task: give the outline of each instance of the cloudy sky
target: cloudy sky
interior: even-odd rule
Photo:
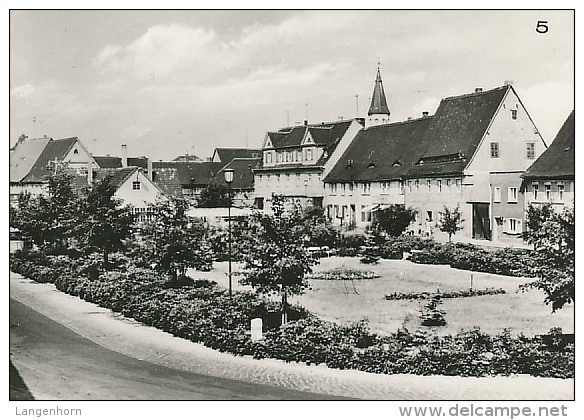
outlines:
[[[14,144],[20,134],[39,137],[46,134],[54,138],[77,136],[97,155],[119,154],[121,144],[127,144],[131,155],[146,155],[156,159],[169,159],[188,152],[205,158],[218,146],[260,146],[266,132],[306,119],[314,123],[366,115],[379,59],[393,122],[419,116],[423,110],[433,113],[443,97],[472,92],[475,87],[494,88],[510,79],[548,144],[574,106],[574,40],[573,13],[569,11],[10,11],[10,144]],[[549,32],[540,35],[535,29],[539,20],[548,21]]]

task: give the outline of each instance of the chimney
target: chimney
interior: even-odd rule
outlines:
[[[422,113],[422,117],[428,117],[429,113],[428,111],[423,111]]]
[[[148,158],[146,158],[147,162],[147,172],[148,170],[147,176],[150,181],[153,181],[153,167],[152,160]]]
[[[304,120],[304,126],[307,126],[308,124],[308,120]]]
[[[121,146],[122,152],[121,161],[122,159],[122,167],[127,167],[128,165],[128,159],[127,146],[126,144],[122,144]]]
[[[412,119],[412,117],[407,117],[407,121],[411,121]]]
[[[479,87],[478,87],[476,88],[475,89],[475,93],[479,93],[483,92],[483,88]]]
[[[513,81],[511,80],[505,80],[504,85],[507,86],[513,85]]]

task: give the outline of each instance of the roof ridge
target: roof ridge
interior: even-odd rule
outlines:
[[[384,124],[380,124],[373,126],[371,126],[363,130],[371,130],[384,127],[395,126],[403,124],[406,124],[423,120],[426,120],[434,118],[434,115],[428,115],[430,116],[425,116],[416,118],[412,118],[412,119],[394,122]]]
[[[473,92],[454,96],[446,97],[441,100],[443,101],[452,100],[456,99],[460,99],[474,96],[478,96],[497,91],[504,89],[508,89],[512,87],[509,83],[509,85],[505,85],[497,87],[487,90],[483,90],[479,92]]]

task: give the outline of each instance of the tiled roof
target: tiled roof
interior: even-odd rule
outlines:
[[[220,162],[185,162],[173,161],[171,162],[153,162],[153,178],[154,182],[161,190],[167,194],[178,196],[182,194],[182,185],[197,186],[204,186],[208,184],[225,164]]]
[[[49,141],[27,175],[22,181],[25,182],[45,182],[50,174],[52,169],[48,163],[55,161],[62,161],[73,146],[78,140],[77,136],[63,139]]]
[[[111,174],[112,176],[110,179],[110,184],[114,186],[116,189],[120,187],[134,172],[140,170],[135,167],[125,167],[123,168],[119,168],[97,169],[95,179],[100,180]]]
[[[299,147],[308,130],[316,145],[328,148],[335,147],[339,140],[345,133],[354,120],[344,120],[335,122],[325,122],[318,124],[304,125],[284,128],[276,132],[268,132],[268,135],[275,149],[291,147]],[[328,151],[332,154],[332,149]]]
[[[93,156],[95,161],[96,161],[100,168],[121,168],[122,166],[122,160],[120,157],[110,156]]]
[[[95,161],[97,162],[100,168],[122,168],[122,158],[115,156],[94,156]],[[142,156],[140,157],[128,157],[127,160],[128,167],[134,166],[142,168],[147,170],[147,164],[148,158]]]
[[[575,113],[573,110],[551,144],[528,169],[524,172],[523,177],[530,179],[538,178],[543,179],[574,179],[575,175]]]
[[[253,170],[260,162],[260,158],[250,159],[242,159],[236,158],[222,168],[214,178],[213,182],[221,184],[225,184],[224,173],[225,169],[229,168],[234,170],[234,179],[232,185],[232,189],[253,189],[254,185],[254,175]]]
[[[460,174],[466,168],[468,161],[474,154],[504,98],[511,86],[503,86],[492,90],[443,99],[434,116],[396,123],[376,126],[360,131],[349,147],[324,181],[330,182],[349,181],[379,181],[403,178]]]
[[[500,105],[508,92],[512,87],[508,85],[485,91],[453,97],[443,99],[438,108],[427,131],[422,148],[426,151],[420,155],[419,163],[407,170],[406,177],[433,176],[462,173],[486,132]]]
[[[260,157],[262,152],[261,149],[239,148],[216,148],[214,154],[214,158],[216,154],[222,164],[226,164],[237,158],[255,158]]]
[[[193,154],[194,155],[184,154],[186,155],[181,155],[172,160],[174,161],[183,162],[199,162],[203,160],[197,156]]]
[[[41,154],[51,139],[49,138],[41,138],[39,139],[27,139],[17,144],[14,150],[10,156],[10,182],[20,182],[26,177]]]
[[[423,139],[428,128],[432,121],[432,117],[425,118],[383,125],[374,126],[360,131],[324,181],[328,182],[387,180],[398,179],[403,176],[406,170],[417,162],[422,152],[419,147],[423,144]]]

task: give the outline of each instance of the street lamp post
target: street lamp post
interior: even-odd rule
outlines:
[[[234,177],[234,169],[228,168],[224,170],[225,183],[226,181],[228,188],[228,267],[229,289],[229,296],[232,297],[232,252],[231,248],[232,244],[231,218],[231,187]]]

